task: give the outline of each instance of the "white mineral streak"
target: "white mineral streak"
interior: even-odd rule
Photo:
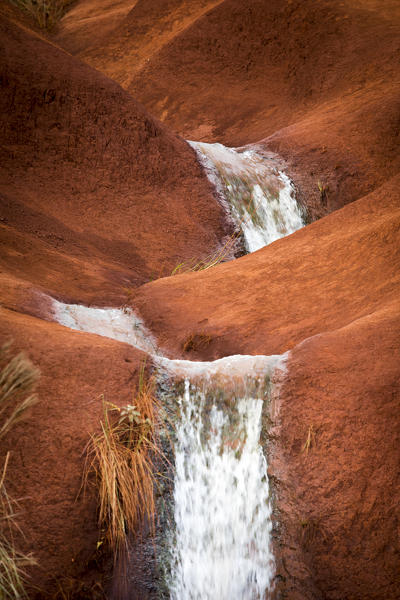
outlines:
[[[189,142],[196,151],[200,160],[206,169],[207,175],[230,207],[230,211],[234,219],[242,230],[247,251],[252,252],[261,248],[280,238],[292,233],[304,225],[300,208],[296,202],[293,184],[287,176],[276,168],[271,160],[266,158],[252,149],[240,150],[226,147],[219,143],[211,144],[196,142]]]
[[[180,416],[177,421],[175,452],[174,508],[175,530],[171,538],[171,550],[172,558],[170,590],[172,600],[263,600],[271,587],[274,574],[274,561],[271,545],[271,509],[266,459],[260,444],[261,420],[265,390],[261,383],[278,368],[285,369],[286,355],[278,356],[232,356],[209,363],[196,363],[158,359],[159,368],[170,376],[185,380],[184,392],[178,400]],[[217,398],[223,384],[223,400]]]
[[[127,343],[139,349],[152,354],[157,351],[156,343],[151,334],[145,327],[143,323],[134,313],[131,309],[103,308],[96,308],[73,304],[65,304],[56,300],[52,299],[54,320],[63,325],[72,329],[86,332],[110,338]]]

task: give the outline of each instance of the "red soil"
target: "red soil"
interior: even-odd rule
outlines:
[[[400,252],[399,241],[400,197],[398,176],[371,194],[294,233],[252,254],[199,273],[191,273],[146,284],[135,291],[132,302],[144,318],[147,325],[171,355],[181,354],[187,339],[192,335],[210,336],[211,340],[201,354],[207,360],[233,354],[279,354],[292,348],[305,339],[325,331],[337,329],[398,300],[400,280]]]
[[[142,354],[125,345],[94,336],[79,334],[20,313],[42,316],[48,313],[48,302],[39,292],[45,292],[65,300],[103,305],[126,303],[131,287],[172,270],[180,261],[212,252],[226,233],[225,217],[189,146],[150,115],[116,84],[26,28],[16,22],[16,12],[2,3],[0,7],[1,97],[1,120],[0,177],[1,212],[0,297],[1,305],[0,344],[13,337],[16,349],[24,349],[41,370],[40,403],[2,444],[1,455],[13,449],[7,476],[7,488],[14,498],[30,498],[22,503],[20,525],[27,538],[17,540],[20,548],[33,551],[40,567],[32,570],[32,585],[40,587],[39,599],[55,585],[55,579],[82,578],[95,554],[98,535],[94,497],[81,498],[75,503],[83,472],[85,446],[91,433],[98,430],[101,413],[100,394],[104,392],[110,401],[128,402]],[[94,569],[94,579],[101,578],[101,571]]]
[[[80,0],[65,17],[54,40],[104,73],[99,73],[33,32],[16,22],[21,18],[1,0],[1,174],[0,339],[15,338],[15,349],[25,349],[42,371],[37,408],[10,435],[1,454],[14,447],[8,473],[10,494],[29,497],[19,521],[27,538],[17,540],[24,549],[33,549],[44,570],[32,570],[33,583],[51,592],[51,581],[62,576],[98,580],[101,568],[93,563],[97,538],[94,497],[76,499],[83,467],[82,453],[89,436],[99,425],[101,392],[113,401],[128,402],[142,354],[123,344],[69,330],[37,318],[49,312],[40,290],[67,301],[119,305],[131,299],[169,354],[202,360],[237,353],[281,353],[291,349],[287,376],[281,390],[270,469],[277,500],[276,553],[278,557],[279,593],[290,600],[393,600],[400,597],[398,520],[399,370],[399,130],[400,4],[395,0],[267,0],[137,0]],[[191,149],[166,126],[170,125],[185,137],[236,145],[258,142],[282,155],[313,217],[345,207],[257,253],[206,271],[140,284],[171,272],[179,261],[208,254],[227,233],[223,215]],[[311,425],[315,434],[309,453],[302,450]],[[149,116],[146,108],[167,124]]]
[[[0,193],[2,197],[2,267],[54,294],[81,301],[102,303],[123,301],[128,288],[171,271],[182,260],[205,255],[217,247],[225,232],[224,215],[198,165],[193,150],[149,115],[118,85],[27,30],[4,19],[1,23],[2,63],[1,127],[2,132]]]
[[[96,500],[94,490],[80,495],[85,457],[84,451],[91,434],[98,430],[102,412],[101,394],[108,401],[121,405],[129,403],[138,378],[139,366],[145,355],[131,347],[103,337],[72,331],[56,324],[1,308],[0,313],[0,341],[14,339],[12,350],[16,352],[22,349],[41,371],[38,393],[40,401],[20,424],[16,425],[2,442],[1,454],[3,462],[7,449],[12,451],[6,479],[7,491],[15,499],[21,499],[19,524],[24,535],[17,535],[16,545],[20,550],[33,553],[40,566],[30,569],[31,585],[30,598],[44,598],[47,591],[54,590],[57,581],[68,589],[68,578],[86,582],[88,590],[95,589],[95,582],[102,582],[102,576],[95,564],[101,555],[96,550],[100,534],[96,521]]]
[[[398,515],[400,480],[398,465],[398,450],[400,442],[400,427],[398,411],[400,397],[399,372],[400,311],[398,300],[395,305],[382,302],[382,307],[341,328],[318,335],[297,346],[292,352],[289,364],[289,375],[281,392],[280,413],[277,419],[275,457],[269,468],[278,496],[277,520],[282,524],[276,540],[277,554],[279,558],[278,573],[281,577],[280,587],[290,600],[343,600],[396,600],[400,594],[399,566],[400,554]],[[315,434],[314,442],[308,453],[304,449],[311,425]]]
[[[60,45],[73,54],[84,51],[91,44],[94,32],[98,44],[101,38],[104,42],[109,34],[118,27],[120,23],[135,5],[137,0],[97,0],[97,2],[79,2],[74,5],[63,18],[62,25],[57,33],[57,40]]]
[[[239,0],[185,0],[155,1],[139,0],[131,10],[123,15],[105,37],[99,35],[97,25],[88,23],[84,33],[85,47],[78,53],[83,59],[122,84],[152,112],[188,139],[215,141],[237,146],[261,140],[269,148],[276,149],[288,162],[288,170],[303,193],[303,198],[314,216],[320,216],[362,196],[398,172],[400,167],[398,148],[400,96],[400,6],[397,0],[348,0],[341,2],[334,0],[253,0],[250,4]],[[75,53],[81,49],[69,41],[74,35],[78,45],[81,38],[79,22],[72,11],[63,23],[57,40]],[[321,206],[318,182],[329,189],[326,206]],[[93,5],[91,0],[79,3],[74,12],[79,13]],[[124,2],[124,11],[133,3]]]

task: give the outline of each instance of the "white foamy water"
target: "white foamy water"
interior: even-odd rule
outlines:
[[[263,404],[266,400],[268,383],[277,368],[284,369],[286,355],[280,356],[233,356],[209,363],[192,363],[188,361],[172,361],[163,358],[156,360],[160,370],[185,381],[184,390],[178,398],[178,415],[176,427],[174,501],[175,530],[171,537],[171,558],[170,591],[172,600],[263,600],[271,587],[274,574],[274,561],[271,544],[271,504],[266,459],[260,444]]]
[[[170,359],[160,356],[155,358],[155,363],[160,373],[163,372],[172,378],[181,378],[189,379],[193,382],[204,383],[210,384],[217,378],[225,383],[234,379],[238,380],[243,379],[248,375],[253,379],[272,375],[277,368],[284,370],[287,359],[288,353],[280,355],[273,355],[269,356],[261,355],[232,355],[212,361],[195,361],[176,359]]]
[[[157,352],[157,347],[155,341],[150,333],[145,327],[143,323],[135,314],[131,309],[103,308],[96,308],[73,304],[65,304],[56,300],[52,299],[52,303],[54,319],[60,324],[73,329],[103,336],[127,343],[139,349],[152,354]]]
[[[264,157],[253,149],[241,150],[226,147],[219,143],[211,144],[196,142],[189,142],[196,151],[211,181],[215,185],[220,196],[222,195],[229,204],[231,214],[242,230],[247,252],[253,252],[274,241],[291,233],[304,226],[301,210],[296,202],[294,188],[289,178],[281,171],[276,168],[271,160]]]

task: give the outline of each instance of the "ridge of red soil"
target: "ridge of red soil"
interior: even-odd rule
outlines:
[[[193,150],[181,139],[152,117],[114,82],[22,27],[6,19],[1,20],[1,125],[2,131],[0,192],[1,196],[2,268],[54,294],[85,302],[123,302],[128,288],[171,271],[183,260],[206,255],[217,247],[227,231],[224,214],[198,164]]]
[[[160,114],[161,104],[165,119],[186,136],[193,135],[199,122],[212,123],[212,139],[237,145],[263,138],[293,123],[323,102],[338,98],[346,91],[363,88],[367,82],[390,80],[395,73],[398,79],[397,61],[399,46],[400,9],[397,2],[387,2],[387,15],[381,11],[381,2],[369,1],[368,7],[357,1],[349,0],[339,3],[333,1],[295,0],[288,2],[256,0],[249,5],[237,0],[225,0],[209,11],[162,48],[134,78],[129,88],[156,114]],[[118,62],[113,56],[109,62],[110,75]],[[137,12],[142,0],[132,11]]]
[[[19,522],[21,533],[16,532],[15,544],[18,549],[27,553],[32,552],[39,565],[29,569],[29,598],[41,600],[57,589],[57,581],[66,591],[73,579],[85,584],[86,592],[95,594],[97,583],[104,583],[96,561],[100,561],[101,553],[96,549],[100,534],[97,522],[97,500],[94,489],[87,488],[85,495],[81,493],[86,447],[92,433],[97,432],[103,415],[102,398],[120,406],[132,402],[132,393],[138,381],[139,369],[146,355],[132,347],[106,338],[76,331],[26,315],[0,307],[0,341],[13,340],[12,354],[23,351],[41,371],[38,391],[39,401],[2,441],[1,454],[3,465],[6,451],[11,450],[6,482],[7,490],[11,497],[20,501]]]
[[[274,441],[274,455],[269,462],[269,471],[278,499],[277,522],[282,525],[276,533],[278,587],[289,600],[340,600],[344,599],[395,600],[400,596],[398,514],[400,483],[398,465],[398,449],[400,441],[398,410],[400,396],[399,373],[400,309],[398,301],[383,306],[342,328],[317,335],[295,347],[291,353],[287,377],[280,393],[279,414],[271,431]],[[307,453],[305,446],[312,426],[311,446]]]
[[[81,58],[118,81],[155,114],[186,138],[237,146],[263,140],[263,145],[280,153],[288,162],[288,170],[301,191],[312,217],[321,216],[372,191],[400,170],[398,147],[399,141],[400,77],[400,4],[395,0],[388,0],[383,4],[378,0],[346,0],[339,3],[335,0],[255,0],[249,4],[241,0],[205,1],[172,0],[168,2],[139,0],[104,38],[94,25],[85,30],[85,47],[79,54]],[[78,21],[73,10],[63,21],[56,40],[63,45]],[[77,13],[93,6],[92,0],[86,0],[75,7]],[[321,206],[320,184],[329,192]],[[66,47],[73,51],[79,51],[69,43]]]
[[[400,246],[399,230],[400,208],[399,175],[364,198],[350,204],[320,220],[254,253],[206,271],[164,278],[137,288],[132,298],[132,303],[144,318],[148,327],[158,339],[160,346],[174,356],[181,354],[189,336],[203,334],[211,338],[208,347],[200,351],[203,359],[214,359],[233,354],[280,354],[290,349],[305,339],[325,331],[337,329],[398,299],[400,280]]]
[[[84,51],[87,46],[90,46],[94,31],[98,43],[102,39],[102,44],[106,43],[108,34],[118,27],[121,22],[134,6],[138,0],[99,0],[95,3],[79,2],[70,8],[62,20],[62,26],[59,27],[55,37],[60,46],[64,48],[73,55]]]
[[[140,71],[152,56],[156,55],[162,48],[211,8],[219,4],[222,0],[196,0],[189,2],[178,0],[165,0],[161,2],[145,2],[134,0],[121,0],[117,3],[110,4],[109,0],[100,0],[100,2],[81,2],[71,9],[62,20],[59,30],[54,37],[58,44],[73,54],[77,54],[90,64],[93,53],[97,69],[107,74],[126,88],[131,81],[133,73]],[[99,52],[100,46],[105,51]]]

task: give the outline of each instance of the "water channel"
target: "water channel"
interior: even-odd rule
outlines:
[[[54,320],[67,327],[113,338],[151,354],[160,383],[161,401],[171,399],[175,422],[173,484],[170,498],[172,519],[163,534],[168,554],[165,576],[168,596],[174,600],[264,600],[273,588],[274,570],[271,493],[267,471],[268,437],[268,420],[276,375],[284,373],[287,356],[233,356],[210,362],[197,362],[167,359],[140,318],[130,309],[103,309],[67,304],[53,300]],[[191,142],[225,209],[241,230],[247,252],[252,252],[304,226],[302,211],[296,201],[293,184],[273,160],[252,149],[231,149],[221,145]]]

